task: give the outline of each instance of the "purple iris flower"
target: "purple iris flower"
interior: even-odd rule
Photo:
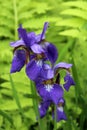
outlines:
[[[49,101],[42,101],[39,105],[39,110],[40,116],[42,119],[45,115],[46,117],[47,112],[49,108],[50,107],[51,107],[53,120],[55,118],[54,115],[53,103]],[[63,109],[65,102],[63,98],[61,98],[60,100],[59,98],[58,104],[56,104],[57,109],[56,110],[56,121],[58,122],[62,120],[66,120],[67,118],[65,113]]]
[[[75,83],[70,73],[70,70],[69,70],[72,66],[72,64],[70,64],[63,62],[61,62],[57,64],[54,66],[54,71],[55,75],[59,74],[59,71],[63,69],[66,70],[66,74],[67,73],[65,77],[64,78],[65,84],[63,84],[64,88],[68,91],[71,85],[75,85]],[[56,78],[57,78],[57,77],[56,76]]]
[[[15,42],[13,42],[12,41],[11,46],[14,47],[15,52],[19,49],[21,48],[21,51],[25,52],[24,55],[25,56],[27,56],[24,58],[28,60],[25,60],[30,62],[25,62],[27,63],[26,68],[26,73],[27,75],[30,79],[35,81],[38,76],[39,76],[44,63],[44,61],[49,60],[50,60],[51,63],[54,64],[58,56],[58,53],[56,47],[52,44],[47,42],[43,42],[44,39],[45,41],[45,34],[48,27],[48,22],[45,22],[43,29],[41,34],[37,35],[36,36],[34,32],[27,33],[25,29],[21,26],[18,28],[18,32],[21,39]],[[16,57],[18,60],[14,60],[15,56],[13,58],[11,70],[11,73],[17,72],[17,71],[21,70],[25,63],[24,59],[22,64],[19,64],[20,60],[20,58],[18,58],[17,57],[19,55],[16,55]],[[14,72],[14,70],[13,66],[15,65],[19,66],[20,69],[17,68],[19,67],[14,67],[16,68]],[[14,53],[16,54],[18,53]],[[18,63],[15,63],[16,62]]]

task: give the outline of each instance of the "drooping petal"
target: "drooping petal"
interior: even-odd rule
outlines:
[[[62,106],[60,107],[58,107],[57,110],[57,122],[61,121],[62,120],[67,120],[67,118]]]
[[[72,64],[70,64],[63,62],[61,62],[57,64],[54,66],[54,71],[55,71],[61,68],[62,69],[68,69],[72,67]]]
[[[26,69],[26,73],[28,77],[32,80],[36,80],[40,74],[41,68],[41,66],[42,62],[33,60],[32,60],[27,64]]]
[[[50,92],[50,94],[52,101],[56,104],[58,104],[59,99],[63,98],[63,92],[64,94],[62,87],[60,85],[56,84],[54,84],[53,88]]]
[[[55,104],[57,104],[59,99],[63,97],[63,88],[62,90],[61,86],[54,84],[56,85],[52,85],[48,84],[46,85],[42,84],[42,85],[37,86],[38,92],[40,96],[41,96],[44,101],[48,101],[47,100],[51,101]]]
[[[48,109],[50,105],[50,102],[48,101],[44,101],[40,103],[39,108],[40,117],[43,118],[45,116]]]
[[[44,49],[38,44],[34,44],[31,46],[31,50],[35,53],[37,54],[44,53]]]
[[[66,90],[68,91],[71,85],[75,85],[75,83],[72,77],[68,72],[64,78],[65,84],[63,85]]]
[[[56,61],[58,57],[58,53],[57,49],[53,44],[49,43],[50,44],[45,43],[46,45],[46,51],[47,57],[52,64],[54,64]]]
[[[14,54],[13,61],[12,59],[12,64],[10,72],[13,73],[20,71],[25,64],[26,59],[26,55],[24,50],[16,50]]]
[[[45,34],[49,24],[50,23],[46,22],[44,23],[43,32],[42,30],[40,41],[44,39],[45,38]]]
[[[29,47],[35,43],[35,33],[33,32],[27,34],[26,30],[24,28],[20,27],[19,29],[18,27],[18,32],[24,42],[28,48],[31,48]]]
[[[19,40],[15,42],[11,42],[10,45],[10,46],[15,47],[21,46],[25,46],[25,44],[23,40],[21,40],[23,39]]]

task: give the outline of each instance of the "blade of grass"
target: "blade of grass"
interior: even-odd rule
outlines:
[[[57,120],[56,122],[57,117],[56,112],[57,114],[57,106],[55,104],[54,109],[54,130],[57,130]]]
[[[19,109],[19,111],[22,116],[23,117],[24,117],[24,113],[20,103],[18,95],[14,85],[14,83],[10,74],[9,75],[11,85],[14,98]]]

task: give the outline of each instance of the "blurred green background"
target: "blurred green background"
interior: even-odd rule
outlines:
[[[73,64],[72,72],[76,85],[70,88],[69,92],[65,92],[65,98],[66,102],[65,109],[68,119],[66,122],[64,121],[57,123],[58,130],[87,130],[87,0],[80,0],[82,1],[76,0],[72,1],[68,0],[0,0],[0,130],[38,130],[36,117],[34,111],[33,111],[31,94],[30,83],[25,73],[25,68],[22,69],[20,73],[12,74],[12,77],[9,76],[12,58],[13,56],[12,48],[10,46],[10,42],[18,40],[18,36],[17,29],[20,23],[28,32],[33,31],[37,34],[41,33],[43,26],[44,22],[49,21],[50,25],[46,34],[46,40],[55,44],[58,49],[59,54],[58,61],[64,61]],[[50,116],[49,122],[50,126],[48,130],[53,130],[53,122]],[[24,113],[25,118],[22,117],[21,113]]]

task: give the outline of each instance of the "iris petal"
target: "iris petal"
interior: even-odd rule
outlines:
[[[26,59],[26,55],[24,50],[16,50],[12,61],[11,71],[9,72],[13,73],[21,70],[25,63]]]
[[[31,45],[35,43],[35,34],[36,33],[32,32],[28,34],[27,33],[25,29],[21,27],[19,28],[18,29],[19,34],[28,48],[30,48]]]
[[[41,102],[39,106],[39,110],[40,116],[41,118],[45,116],[48,109],[50,105],[50,102],[48,101],[44,101],[42,102]]]
[[[42,53],[44,52],[44,49],[38,44],[34,44],[31,46],[31,50],[35,53],[39,53],[37,54]]]
[[[56,61],[58,57],[58,53],[57,49],[54,45],[50,43],[49,44],[45,43],[47,44],[46,49],[47,57],[53,65]]]
[[[75,83],[71,75],[70,74],[66,74],[66,76],[64,78],[65,84],[63,85],[66,90],[68,91],[71,85],[75,85]]]
[[[64,69],[68,69],[72,67],[72,64],[70,64],[63,62],[61,62],[57,64],[54,66],[54,69],[55,71],[60,68]]]
[[[43,40],[45,36],[45,34],[49,24],[50,23],[46,22],[45,21],[43,29],[40,40]]]
[[[26,73],[28,77],[32,80],[36,80],[38,77],[40,73],[41,68],[38,64],[37,66],[37,62],[34,60],[32,60],[27,64],[26,69]]]
[[[11,42],[10,45],[10,46],[15,47],[21,46],[25,46],[25,44],[23,40],[21,40],[23,39],[19,40],[15,42]]]

